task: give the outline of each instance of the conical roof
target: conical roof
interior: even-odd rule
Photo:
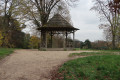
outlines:
[[[47,24],[40,28],[38,29],[41,30],[45,30],[50,31],[48,30],[61,31],[67,31],[78,30],[80,29],[75,28],[69,23],[59,14],[55,14],[47,23]]]
[[[69,23],[59,14],[55,14],[48,22],[44,27],[74,27]]]

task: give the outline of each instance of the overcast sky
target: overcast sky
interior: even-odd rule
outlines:
[[[71,17],[74,27],[79,28],[80,30],[76,32],[76,36],[75,38],[81,41],[86,41],[84,40],[89,39],[91,41],[101,40],[105,39],[103,37],[103,30],[100,30],[98,26],[100,23],[99,19],[96,12],[90,10],[90,9],[93,5],[93,1],[92,3],[93,0],[80,0],[77,6],[78,7],[72,8],[70,8],[70,11]]]

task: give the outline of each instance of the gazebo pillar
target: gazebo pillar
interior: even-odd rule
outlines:
[[[53,41],[52,37],[53,35],[52,30],[50,34],[51,38],[51,49],[52,47]]]
[[[63,32],[63,48],[66,49],[66,41],[65,36],[65,32]]]
[[[45,33],[45,47],[47,50],[47,30]]]
[[[41,31],[41,49],[47,49],[47,31]]]
[[[43,31],[41,31],[41,41],[40,48],[43,48]]]
[[[73,31],[73,48],[75,48],[75,31]]]
[[[67,37],[68,35],[66,30],[66,45],[65,43],[66,47],[67,49]]]
[[[38,46],[40,46],[39,50],[42,46],[42,33],[41,31],[40,38],[40,45]]]

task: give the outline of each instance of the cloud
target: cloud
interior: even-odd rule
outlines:
[[[96,16],[97,14],[93,11],[90,10],[90,9],[93,5],[92,0],[80,0],[80,1],[77,6],[78,7],[72,8],[70,10],[71,17],[74,27],[79,28],[80,30],[76,32],[76,39],[78,39],[82,41],[86,40],[87,39],[91,40],[92,41],[99,40],[103,40],[103,31],[99,29],[98,24],[99,26],[100,22],[98,16]]]

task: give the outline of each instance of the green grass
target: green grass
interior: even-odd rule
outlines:
[[[99,51],[110,52],[120,52],[120,50],[97,50]]]
[[[120,52],[120,50],[103,50],[91,49],[85,49],[75,48],[75,50],[80,50],[87,51],[85,50],[92,51],[98,51],[111,52]]]
[[[84,49],[76,48],[73,50],[95,50],[93,49]]]
[[[60,69],[59,67],[59,71],[57,75],[56,80],[120,80],[120,56],[118,55],[102,55],[98,56],[92,56],[81,58],[80,58],[73,60],[67,62],[63,64],[63,65]]]
[[[1,59],[11,54],[12,52],[13,54],[14,49],[8,48],[0,48],[0,59]]]
[[[87,56],[100,55],[114,55],[112,54],[116,55],[120,55],[120,53],[118,52],[105,52],[101,51],[103,52],[87,52],[77,53],[73,53],[69,54],[69,57],[80,56]]]

